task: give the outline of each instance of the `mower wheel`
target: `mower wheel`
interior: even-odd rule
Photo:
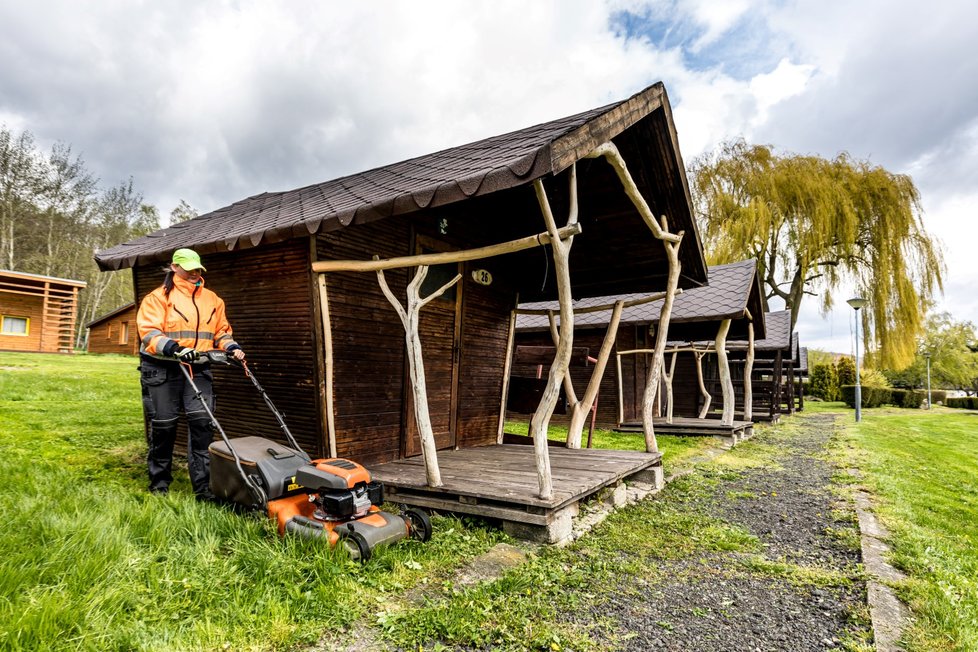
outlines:
[[[341,535],[340,541],[347,549],[354,560],[365,564],[371,557],[371,549],[365,537],[358,532],[352,531],[347,531]]]
[[[409,508],[403,511],[403,516],[408,522],[410,529],[410,534],[411,538],[422,542],[426,542],[430,540],[432,533],[432,526],[429,515],[421,509]]]

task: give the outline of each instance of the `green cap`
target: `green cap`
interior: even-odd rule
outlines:
[[[182,248],[173,252],[172,263],[176,264],[188,271],[199,269],[206,271],[206,269],[202,264],[199,255],[193,250],[186,248]]]

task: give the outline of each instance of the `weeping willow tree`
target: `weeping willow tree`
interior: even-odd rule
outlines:
[[[854,284],[871,302],[862,313],[867,350],[872,352],[878,364],[888,368],[900,368],[913,361],[916,337],[923,331],[927,304],[942,288],[944,265],[940,246],[923,228],[919,193],[912,179],[842,154],[833,160],[773,152],[771,147],[738,141],[725,142],[716,152],[696,159],[690,168],[694,199],[710,265],[755,258],[767,298],[780,297],[790,311],[793,330],[804,296],[820,296],[823,313],[833,306],[835,290]]]

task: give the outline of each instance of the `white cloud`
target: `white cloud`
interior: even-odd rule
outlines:
[[[435,2],[349,3],[173,0],[150,4],[113,0],[85,4],[64,0],[41,0],[31,3],[0,3],[0,122],[14,129],[31,129],[42,147],[59,140],[72,144],[106,186],[132,175],[147,199],[167,214],[182,198],[203,212],[259,192],[296,187],[577,112],[625,97],[658,80],[664,81],[673,102],[683,155],[687,161],[725,139],[741,136],[789,150],[833,156],[842,149],[915,177],[922,191],[927,224],[948,243],[948,295],[953,313],[978,321],[978,308],[963,291],[978,284],[968,249],[978,175],[978,58],[971,53],[978,34],[970,5],[958,0],[932,4],[875,0],[857,3],[673,0]],[[655,22],[654,29],[623,35],[611,30],[612,15],[626,9]],[[654,44],[651,34],[669,34],[669,46]]]

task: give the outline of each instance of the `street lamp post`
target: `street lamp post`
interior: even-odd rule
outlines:
[[[923,354],[926,360],[927,374],[927,410],[931,409],[932,404],[931,387],[930,366],[931,356],[931,352],[928,351]]]
[[[856,314],[855,325],[855,362],[856,374],[855,397],[855,418],[856,422],[861,421],[861,390],[860,373],[859,350],[859,310],[868,304],[868,300],[861,297],[853,297],[846,302],[854,309]]]

